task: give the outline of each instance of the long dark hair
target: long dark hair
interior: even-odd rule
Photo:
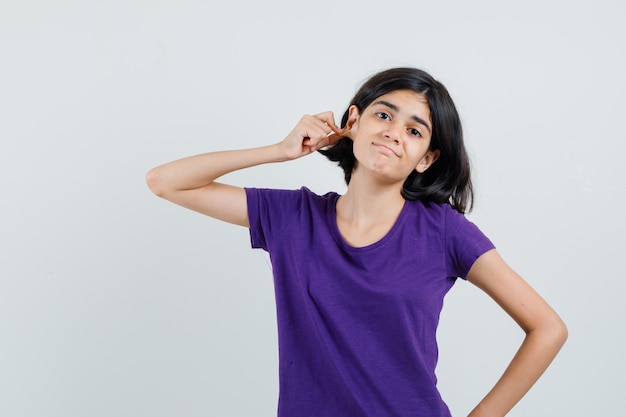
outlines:
[[[401,192],[403,197],[408,200],[432,201],[439,204],[447,203],[460,213],[472,210],[473,190],[470,174],[470,164],[464,143],[461,122],[455,106],[445,86],[424,71],[414,68],[393,68],[377,73],[365,82],[355,95],[342,118],[341,127],[346,127],[349,115],[349,107],[355,105],[361,113],[378,97],[396,90],[411,90],[425,96],[430,108],[432,127],[430,150],[440,150],[440,156],[424,173],[413,171],[405,181]],[[346,183],[349,183],[357,161],[354,155],[352,138],[344,137],[332,146],[318,151],[336,163],[343,169]]]

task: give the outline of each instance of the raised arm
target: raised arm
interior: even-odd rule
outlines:
[[[331,111],[313,116],[304,116],[284,140],[276,144],[257,148],[207,153],[177,160],[152,169],[147,174],[146,181],[151,191],[158,196],[187,208],[230,223],[248,227],[247,205],[245,192],[243,188],[219,183],[214,181],[227,173],[262,164],[291,160],[311,153],[338,140],[341,136],[341,131],[336,125]]]
[[[567,329],[564,323],[550,306],[516,273],[509,267],[494,249],[480,256],[468,273],[468,280],[486,292],[519,324],[526,334],[524,341],[508,367],[494,387],[469,415],[469,417],[489,417],[504,416],[522,398],[548,367],[564,343],[567,337]]]

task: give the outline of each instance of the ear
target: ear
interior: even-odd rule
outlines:
[[[440,149],[436,149],[434,150],[429,150],[418,163],[415,169],[418,173],[423,173],[437,160],[440,155]]]
[[[348,112],[348,119],[345,128],[351,138],[358,128],[358,123],[360,116],[360,111],[356,105],[350,105]]]

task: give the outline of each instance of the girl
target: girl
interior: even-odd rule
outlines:
[[[411,68],[395,68],[376,74],[357,91],[338,128],[331,112],[303,117],[282,142],[253,149],[209,153],[175,161],[149,171],[146,183],[156,195],[215,218],[250,228],[252,246],[269,251],[274,272],[278,322],[280,391],[278,413],[281,417],[408,416],[442,417],[451,415],[437,390],[435,372],[437,357],[436,330],[444,296],[458,277],[465,278],[489,294],[523,329],[527,335],[515,357],[496,384],[469,416],[504,416],[525,394],[552,361],[568,335],[565,325],[547,303],[501,259],[490,241],[462,214],[471,208],[472,190],[468,160],[458,113],[445,87],[425,72]],[[267,163],[292,160],[319,151],[342,166],[348,186],[345,194],[317,195],[305,188],[295,191],[241,188],[214,182],[218,177],[233,171]]]

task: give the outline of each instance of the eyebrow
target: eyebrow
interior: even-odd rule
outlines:
[[[432,133],[430,125],[423,119],[415,115],[411,115],[411,119],[418,123],[423,125],[428,129],[429,133],[433,134]],[[384,100],[379,100],[372,104],[376,105],[380,104],[385,106],[397,112],[399,110],[398,106],[395,105]]]

